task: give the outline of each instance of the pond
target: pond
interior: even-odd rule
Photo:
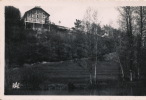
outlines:
[[[105,95],[109,96],[107,95],[112,96],[119,96],[117,95],[121,96],[125,95],[126,96],[145,96],[146,94],[146,88],[134,87],[117,87],[119,88],[115,87],[99,87],[95,89],[81,89],[67,90],[69,89],[57,90],[53,89],[49,90],[14,90],[8,91],[4,94],[9,95],[92,95],[90,96],[94,95],[98,95],[96,96],[100,95],[107,96]]]

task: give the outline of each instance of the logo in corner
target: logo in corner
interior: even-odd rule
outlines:
[[[19,89],[20,87],[20,83],[16,82],[12,84],[12,88],[15,89]]]

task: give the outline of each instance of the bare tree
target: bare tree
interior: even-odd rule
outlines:
[[[142,61],[142,57],[141,59],[142,53],[142,45],[143,47],[142,43],[143,45],[143,40],[145,28],[144,25],[145,27],[146,17],[146,13],[144,13],[145,11],[145,7],[141,6],[137,6],[139,7],[135,7],[135,12],[137,15],[135,21],[136,21],[137,31],[137,46],[136,44],[137,48],[136,59],[137,75],[138,80],[140,77],[140,72]]]
[[[98,42],[97,43],[98,39],[98,27],[100,26],[98,21],[97,14],[97,10],[95,10],[90,7],[86,10],[86,12],[84,18],[82,22],[83,22],[84,29],[83,29],[86,33],[87,38],[86,39],[87,44],[88,48],[88,59],[84,60],[84,63],[83,61],[79,61],[78,64],[83,67],[87,69],[89,72],[90,84],[93,85],[93,83],[96,87],[97,81],[96,83],[97,79],[97,59],[98,61],[97,56],[97,52],[98,46],[97,48]]]
[[[133,37],[134,39],[133,34],[132,23],[133,19],[132,18],[133,8],[129,6],[125,6],[127,7],[121,7],[120,9],[120,13],[122,18],[121,22],[122,24],[121,25],[123,28],[124,31],[125,29],[127,42],[126,48],[127,50],[126,49],[127,55],[128,60],[127,58],[128,62],[127,60],[127,66],[128,68],[130,81],[133,81],[133,75],[134,71],[133,73],[133,68],[134,64],[133,66],[134,60],[134,48],[133,43],[134,45]]]

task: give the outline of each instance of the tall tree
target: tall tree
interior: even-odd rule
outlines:
[[[78,64],[81,65],[86,68],[89,72],[90,80],[90,82],[93,86],[93,83],[96,87],[97,72],[96,74],[97,68],[97,64],[98,58],[97,60],[98,50],[98,34],[100,33],[101,29],[100,25],[98,21],[97,15],[97,11],[89,7],[86,11],[85,15],[82,21],[83,29],[82,29],[86,34],[86,39],[85,37],[86,41],[87,49],[87,53],[88,57],[87,55],[88,60],[83,60],[86,61],[82,64]],[[75,27],[78,27],[80,22],[81,21],[77,21],[75,24]],[[83,62],[78,61],[81,63]],[[91,63],[92,61],[92,65]]]
[[[146,17],[146,14],[144,12],[146,11],[145,7],[141,6],[137,6],[139,7],[135,7],[135,13],[137,14],[136,18],[137,17],[135,20],[138,28],[136,29],[138,30],[137,33],[137,46],[136,44],[137,48],[136,58],[138,58],[136,60],[137,64],[136,68],[137,66],[137,77],[139,80],[140,76],[140,70],[142,66],[142,49],[143,45],[141,44],[143,44],[143,40],[145,28],[144,25],[145,27],[146,19],[145,21]]]
[[[129,71],[128,75],[129,74],[130,81],[133,81],[133,77],[134,69],[133,71],[134,61],[134,41],[133,41],[134,39],[132,27],[132,20],[133,20],[132,18],[133,8],[129,6],[125,6],[127,7],[122,7],[120,11],[122,19],[121,22],[123,23],[121,24],[124,29],[126,33],[126,42],[127,40],[126,48],[126,52],[124,53],[127,53],[127,60],[129,60],[125,62],[127,62],[125,66],[129,67],[128,68],[128,73]]]
[[[6,6],[5,9],[5,49],[6,53],[5,51],[6,62],[7,64],[9,63],[16,62],[15,60],[17,59],[16,54],[16,50],[19,48],[16,48],[16,46],[19,40],[20,43],[21,39],[23,39],[24,38],[22,34],[20,34],[21,28],[21,23],[20,18],[21,18],[19,9],[16,8],[12,6]]]

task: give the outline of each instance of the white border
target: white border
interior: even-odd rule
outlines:
[[[73,100],[71,99],[76,100],[146,100],[146,97],[144,96],[61,96],[53,95],[55,96],[45,95],[24,95],[20,96],[14,95],[12,96],[8,95],[4,95],[4,32],[4,6],[7,5],[14,5],[12,6],[19,5],[26,6],[30,5],[35,6],[33,5],[47,6],[47,3],[56,2],[56,5],[60,5],[58,4],[64,5],[68,4],[70,2],[74,3],[76,2],[80,4],[85,4],[87,3],[95,6],[96,5],[101,6],[105,5],[103,6],[124,6],[128,5],[135,6],[146,6],[146,0],[114,0],[116,1],[110,0],[90,0],[0,0],[0,50],[0,70],[0,99],[5,100]]]

